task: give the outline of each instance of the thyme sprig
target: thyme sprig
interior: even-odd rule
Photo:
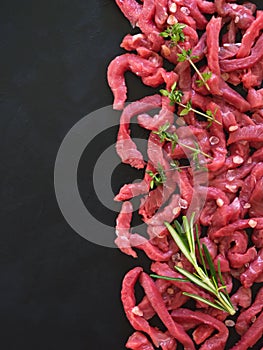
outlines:
[[[183,216],[183,223],[182,227],[178,221],[174,221],[174,227],[169,223],[165,221],[165,225],[169,231],[182,253],[192,265],[195,269],[195,273],[190,272],[181,267],[175,265],[175,268],[184,278],[173,278],[165,276],[151,275],[153,277],[174,281],[191,282],[206,290],[214,296],[214,301],[211,301],[199,296],[199,295],[183,292],[183,294],[217,309],[227,312],[231,315],[235,315],[236,311],[226,290],[226,286],[222,276],[220,265],[220,261],[218,259],[217,273],[210,254],[205,244],[201,245],[198,233],[198,228],[194,229],[194,212],[191,216],[189,221],[186,216]],[[196,254],[196,246],[197,244],[197,249],[200,256],[202,266],[199,265]]]
[[[196,83],[198,87],[202,87],[204,84],[204,82],[207,82],[212,76],[212,72],[208,71],[209,72],[205,72],[201,73],[201,74],[203,78],[204,79],[196,80]]]
[[[216,120],[215,116],[217,111],[213,112],[210,110],[208,110],[204,113],[197,110],[192,107],[192,102],[191,100],[186,103],[188,104],[183,104],[182,102],[183,92],[180,90],[176,89],[177,85],[177,81],[172,85],[170,93],[169,91],[165,89],[161,89],[160,92],[163,96],[168,97],[170,100],[170,104],[172,105],[177,104],[182,107],[183,107],[183,109],[179,114],[180,116],[184,116],[191,112],[191,111],[201,116],[206,118],[209,122],[208,127],[214,122],[220,125],[222,124],[220,122]]]
[[[186,26],[185,24],[179,23],[175,23],[175,24],[168,27],[167,28],[166,30],[160,33],[160,36],[165,37],[163,38],[171,40],[171,44],[172,46],[177,44],[179,42],[184,42],[185,38],[185,36],[183,30]]]
[[[179,42],[184,42],[185,40],[185,36],[183,32],[183,29],[187,26],[185,25],[180,23],[176,23],[176,24],[170,26],[164,31],[159,34],[166,39],[170,40],[172,46],[176,46],[180,51],[181,52],[177,54],[179,62],[188,61],[195,71],[199,77],[202,84],[206,87],[209,92],[210,88],[207,82],[210,78],[212,76],[212,72],[210,77],[207,75],[204,76],[199,70],[196,66],[193,61],[194,59],[198,59],[199,57],[195,55],[192,55],[192,50],[186,50],[180,47]]]
[[[154,173],[153,171],[146,171],[149,175],[151,178],[150,184],[150,188],[152,189],[156,186],[159,186],[165,183],[167,179],[164,168],[160,165],[162,164],[158,164],[157,168],[157,172]]]
[[[171,142],[172,150],[173,151],[178,143],[179,142],[178,137],[179,136],[175,133],[176,132],[172,133],[167,130],[170,128],[170,123],[168,122],[163,125],[159,127],[158,131],[153,131],[154,134],[158,135],[161,143],[165,142],[166,141]]]
[[[172,148],[173,151],[174,149],[177,144],[182,147],[187,149],[193,152],[191,155],[197,169],[200,169],[199,159],[198,155],[199,157],[200,154],[207,158],[213,159],[213,157],[202,151],[199,146],[197,142],[194,142],[195,147],[190,146],[180,141],[178,135],[174,132],[172,133],[168,131],[170,127],[170,123],[166,123],[157,130],[159,131],[152,131],[160,137],[160,142],[162,142],[166,141],[171,142]]]

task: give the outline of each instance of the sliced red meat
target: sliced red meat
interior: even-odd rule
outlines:
[[[180,214],[181,208],[179,205],[179,201],[180,197],[178,194],[174,194],[171,198],[171,199],[168,205],[162,210],[158,212],[151,218],[145,222],[149,225],[156,226],[163,226],[165,221],[166,222],[170,222],[174,220]]]
[[[212,301],[212,299],[210,295],[195,285],[191,283],[185,282],[183,283],[179,281],[171,281],[172,284],[182,291],[194,294],[197,294],[202,297],[208,300]],[[162,263],[156,262],[151,265],[151,269],[154,273],[159,275],[161,276],[165,276],[175,278],[182,278],[182,276],[178,273],[170,268],[166,263]],[[207,305],[201,302],[197,302],[197,305],[207,308]]]
[[[156,211],[160,208],[163,203],[163,189],[161,186],[157,186],[157,188],[149,192],[150,193],[141,200],[141,204],[139,209],[139,213],[142,217],[143,220],[146,221],[152,217]]]
[[[209,14],[213,14],[215,11],[215,7],[214,3],[204,0],[197,0],[197,3],[198,7],[202,13]]]
[[[234,90],[222,79],[220,81],[220,89],[223,99],[228,103],[236,107],[239,111],[244,112],[249,110],[250,109],[250,105],[238,92]]]
[[[154,348],[150,342],[145,335],[144,335],[140,332],[134,332],[129,338],[126,344],[126,348],[134,350],[154,350]]]
[[[248,348],[252,348],[254,344],[256,344],[259,339],[262,339],[263,329],[263,312],[260,314],[255,321],[247,331],[236,344],[235,346],[230,349],[233,350],[247,350]]]
[[[242,38],[241,45],[238,52],[237,53],[236,58],[240,58],[248,56],[256,38],[259,36],[260,32],[263,28],[263,11],[258,11],[257,13],[257,17],[246,31]]]
[[[147,114],[140,114],[137,119],[140,126],[146,129],[154,131],[157,131],[159,128],[167,123],[172,125],[174,122],[174,114],[170,111],[167,109],[163,108],[160,112],[161,113],[157,114],[153,117]]]
[[[114,95],[114,99],[113,108],[119,110],[123,109],[127,96],[127,88],[125,82],[124,73],[129,70],[141,77],[145,77],[156,74],[156,69],[160,67],[160,62],[154,63],[137,55],[133,54],[123,54],[123,55],[116,57],[110,64],[108,68],[108,82]],[[153,84],[158,87],[159,83],[158,81],[157,85]]]
[[[263,247],[258,253],[258,254],[255,259],[250,263],[248,268],[241,274],[240,279],[241,282],[243,286],[247,288],[252,286],[253,284],[256,280],[263,272]]]
[[[206,32],[204,33],[203,33],[197,44],[193,47],[192,51],[192,55],[198,57],[194,60],[196,61],[200,61],[204,57],[205,53],[207,50],[207,46],[206,42],[207,36]],[[212,4],[211,2],[210,4]]]
[[[129,164],[134,167],[139,169],[144,167],[145,165],[142,154],[138,150],[136,144],[132,140],[130,134],[130,122],[133,117],[141,113],[151,110],[153,110],[161,106],[161,99],[160,95],[154,95],[152,96],[148,96],[138,101],[132,103],[127,106],[123,111],[120,120],[120,125],[117,140],[116,146],[116,150],[121,159],[123,163]]]
[[[222,43],[227,45],[236,42],[236,36],[238,29],[235,22],[235,19],[232,19],[228,27],[228,31],[223,35],[222,39]]]
[[[223,237],[230,236],[234,233],[233,232],[253,227],[257,227],[257,229],[263,229],[263,218],[249,218],[251,219],[247,219],[239,220],[224,227],[214,232],[210,230],[209,231],[209,237],[212,239],[222,238]]]
[[[135,35],[128,34],[124,37],[120,46],[126,50],[129,51],[134,51],[139,49],[143,47],[144,48],[151,49],[151,44],[147,38],[146,35],[140,33]]]
[[[263,106],[263,89],[255,90],[254,88],[250,88],[248,91],[247,99],[250,104],[252,109],[258,108],[262,108]]]
[[[116,2],[122,12],[126,18],[130,21],[133,26],[137,25],[135,24],[137,23],[142,11],[142,5],[141,5],[135,0],[116,0]]]
[[[243,308],[247,308],[251,305],[252,297],[252,292],[250,288],[246,288],[242,286],[237,290],[237,292],[231,296],[231,301],[234,306],[237,307],[238,305],[242,307]]]
[[[222,46],[224,47],[220,47],[218,55],[219,60],[222,60],[232,58],[235,56],[239,48],[235,43],[231,44],[226,44]],[[226,80],[228,80],[229,79],[227,75],[225,76],[227,76]]]
[[[262,299],[263,297],[263,288],[261,288],[258,292],[255,299],[254,303],[252,304],[250,308],[241,312],[237,319],[236,325],[235,327],[238,334],[243,335],[249,328],[250,327],[255,316],[262,311],[263,307]]]
[[[249,215],[252,217],[263,217],[263,176],[256,184],[254,189],[249,200],[251,207],[249,210]]]
[[[179,23],[183,23],[189,26],[194,29],[196,29],[196,23],[195,19],[190,16],[189,15],[189,9],[184,6],[184,2],[182,0],[180,4],[178,4],[178,9],[175,13],[174,15],[177,20]]]
[[[221,28],[221,24],[222,20],[221,17],[212,17],[212,18],[209,22],[206,28],[207,40],[207,56],[208,66],[211,72],[218,76],[220,75],[219,56],[218,58],[219,46],[219,36]]]
[[[172,317],[175,321],[183,323],[186,322],[193,322],[193,324],[205,324],[210,327],[212,327],[218,331],[218,333],[209,339],[205,341],[205,343],[199,348],[202,350],[209,350],[224,349],[228,336],[228,330],[226,326],[220,321],[215,318],[201,312],[185,309],[179,309],[171,312]],[[197,338],[197,334],[195,334],[195,339],[198,344],[200,344],[200,339]]]
[[[131,203],[129,202],[124,202],[121,209],[116,221],[116,232],[117,238],[115,239],[115,243],[120,250],[124,253],[133,257],[136,258],[137,256],[136,252],[131,248],[131,245],[129,240],[130,236],[130,226],[132,217],[133,207]]]
[[[263,125],[253,125],[249,126],[246,126],[235,131],[230,134],[228,141],[228,145],[229,145],[238,141],[250,141],[262,142],[263,140]]]
[[[257,248],[263,248],[263,229],[254,229],[252,235],[251,240],[252,238],[252,241]]]
[[[114,200],[119,201],[123,201],[128,200],[135,197],[139,195],[148,193],[149,189],[149,184],[144,180],[141,181],[141,182],[129,184],[124,185],[120,190],[118,195],[115,196]]]
[[[165,306],[164,302],[152,279],[146,274],[142,273],[140,277],[140,282],[152,306],[161,320],[167,328],[170,334],[181,342],[186,350],[194,350],[195,348],[193,343],[191,339],[188,334],[184,331],[183,327],[178,323],[174,322],[167,310]]]
[[[222,114],[220,110],[220,107],[213,102],[209,102],[207,106],[207,109],[212,111],[215,115],[216,120],[220,122],[222,124],[213,123],[209,129],[209,134],[210,150],[213,156],[212,162],[207,165],[208,170],[213,172],[219,170],[223,165],[224,164],[227,152],[226,147],[226,140],[223,128],[223,121]]]
[[[263,79],[263,61],[262,59],[254,65],[249,69],[248,68],[247,73],[243,74],[242,78],[242,82],[245,88],[248,89],[252,87],[260,87],[261,83]]]
[[[147,240],[147,239],[140,235],[135,233],[130,236],[130,243],[132,247],[136,247],[137,248],[144,251],[148,258],[154,261],[160,261],[158,262],[168,261],[171,257],[173,253],[171,250],[170,250],[166,252],[161,251],[159,248],[152,244],[151,245],[151,241]]]
[[[168,17],[168,13],[167,8],[168,4],[168,0],[157,0],[159,1],[155,1],[155,14],[154,21],[159,29],[163,29],[164,26]]]
[[[197,29],[205,29],[206,25],[207,25],[207,21],[205,17],[200,11],[198,6],[197,5],[197,0],[184,0],[184,5],[190,10],[190,14],[192,18],[196,21],[196,25]]]
[[[221,70],[225,72],[229,72],[241,69],[246,69],[250,68],[258,62],[263,56],[263,52],[262,48],[263,42],[263,36],[262,34],[251,51],[251,55],[247,57],[227,60],[221,60],[220,63]]]
[[[151,327],[145,318],[136,314],[139,312],[135,312],[134,308],[136,307],[136,301],[134,288],[136,283],[140,276],[143,270],[139,267],[136,267],[128,272],[124,278],[122,285],[121,298],[126,315],[133,328],[138,331],[141,331],[149,335],[153,342],[156,347],[159,347],[163,342],[172,339],[165,334],[156,328],[155,327]]]
[[[157,52],[160,50],[161,46],[164,41],[162,37],[158,34],[160,34],[160,30],[158,29],[154,20],[155,12],[156,8],[155,7],[155,2],[152,0],[144,0],[141,14],[140,15],[137,23],[142,32],[145,34],[152,43],[152,49]]]

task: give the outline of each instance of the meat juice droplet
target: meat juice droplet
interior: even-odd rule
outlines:
[[[173,3],[172,3],[169,10],[170,10],[171,13],[176,13],[177,9],[177,4]]]
[[[219,139],[219,138],[215,136],[211,136],[209,139],[209,141],[212,146],[218,144],[220,140]]]
[[[232,125],[230,126],[229,126],[228,130],[231,132],[235,131],[239,128],[238,125]]]
[[[256,321],[257,317],[255,316],[254,315],[251,319],[251,322],[254,323]]]
[[[142,317],[143,316],[143,312],[140,310],[138,306],[136,306],[132,309],[132,313],[138,316]]]
[[[226,326],[229,327],[234,327],[235,326],[235,322],[232,320],[226,320],[225,323]]]
[[[235,171],[233,170],[228,170],[226,176],[228,181],[233,181],[235,178]]]
[[[175,253],[177,254],[172,255],[172,260],[174,263],[180,261],[181,260],[181,256],[180,253]]]
[[[229,190],[230,192],[235,193],[237,190],[237,186],[235,185],[225,185],[225,188]]]
[[[178,22],[178,21],[174,15],[169,15],[169,16],[167,20],[167,24],[169,25],[173,25]]]
[[[180,208],[183,209],[187,209],[188,205],[188,203],[185,199],[181,198],[180,198],[178,203]]]
[[[222,207],[224,205],[224,201],[220,198],[219,197],[216,201],[216,203],[218,207]]]
[[[167,287],[167,292],[169,295],[173,295],[174,293],[174,289],[170,287],[168,289]]]
[[[171,51],[166,45],[162,45],[161,49],[162,47],[162,52],[164,56],[169,56],[171,52]]]
[[[251,208],[251,204],[247,203],[245,204],[244,205],[244,209],[248,209]]]
[[[233,159],[233,163],[236,164],[241,164],[245,161],[244,160],[241,156],[234,156]]]
[[[257,225],[257,221],[256,221],[252,219],[251,218],[248,222],[248,224],[251,228],[255,228]]]
[[[222,73],[221,76],[224,81],[227,81],[229,78],[229,74],[227,73]]]
[[[182,13],[184,13],[187,17],[190,13],[190,10],[186,7],[182,6],[184,7],[180,7],[182,8],[180,9]]]

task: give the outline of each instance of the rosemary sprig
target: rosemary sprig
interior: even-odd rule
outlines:
[[[185,36],[183,32],[183,29],[187,26],[185,25],[180,23],[176,23],[176,24],[170,26],[164,31],[159,34],[166,39],[171,40],[171,44],[172,46],[176,45],[178,49],[179,49],[181,53],[177,53],[179,62],[188,61],[196,72],[203,84],[208,89],[206,90],[210,91],[210,88],[208,84],[207,85],[207,80],[209,80],[209,78],[205,79],[205,78],[201,73],[194,63],[193,60],[198,58],[198,56],[192,55],[192,50],[186,50],[182,48],[177,44],[180,42],[184,42],[185,40]]]
[[[176,89],[177,84],[176,82],[172,85],[170,93],[168,90],[162,89],[161,88],[160,93],[164,96],[169,98],[170,100],[170,104],[172,105],[177,104],[183,108],[179,115],[183,116],[187,115],[191,111],[201,116],[206,118],[209,122],[208,127],[214,122],[220,125],[222,124],[220,122],[216,120],[215,116],[217,111],[213,112],[211,110],[207,110],[206,113],[201,112],[197,110],[192,107],[192,100],[188,101],[186,105],[182,103],[183,92],[180,90]]]
[[[192,273],[176,265],[175,268],[184,278],[172,278],[164,276],[155,275],[151,275],[152,277],[186,282],[185,281],[194,283],[207,291],[214,296],[214,302],[211,301],[199,296],[199,295],[183,292],[183,294],[207,304],[217,309],[228,312],[230,315],[234,315],[236,312],[228,294],[226,290],[226,286],[223,280],[220,267],[220,263],[218,260],[218,272],[217,274],[210,254],[205,244],[202,245],[202,250],[197,228],[194,230],[194,212],[188,222],[187,216],[183,216],[183,225],[181,226],[178,221],[175,221],[174,227],[165,221],[165,225],[183,254],[195,269],[195,273]],[[196,244],[197,242],[197,247],[201,260],[201,266],[199,266],[196,255]],[[196,232],[196,243],[195,240],[195,230]]]

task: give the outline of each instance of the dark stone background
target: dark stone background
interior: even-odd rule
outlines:
[[[112,96],[106,81],[106,68],[111,59],[122,51],[119,46],[122,37],[130,31],[130,25],[118,10],[113,0],[36,0],[10,1],[0,2],[0,84],[1,102],[0,106],[1,194],[0,302],[0,348],[4,350],[68,350],[97,349],[119,350],[124,349],[124,344],[132,330],[124,316],[119,298],[121,280],[126,271],[143,260],[135,261],[116,250],[97,246],[84,240],[69,227],[59,211],[54,194],[53,179],[54,162],[59,145],[70,128],[85,115],[112,102]],[[139,84],[137,78],[129,76],[129,87],[136,86],[129,94],[130,101],[150,92]]]

